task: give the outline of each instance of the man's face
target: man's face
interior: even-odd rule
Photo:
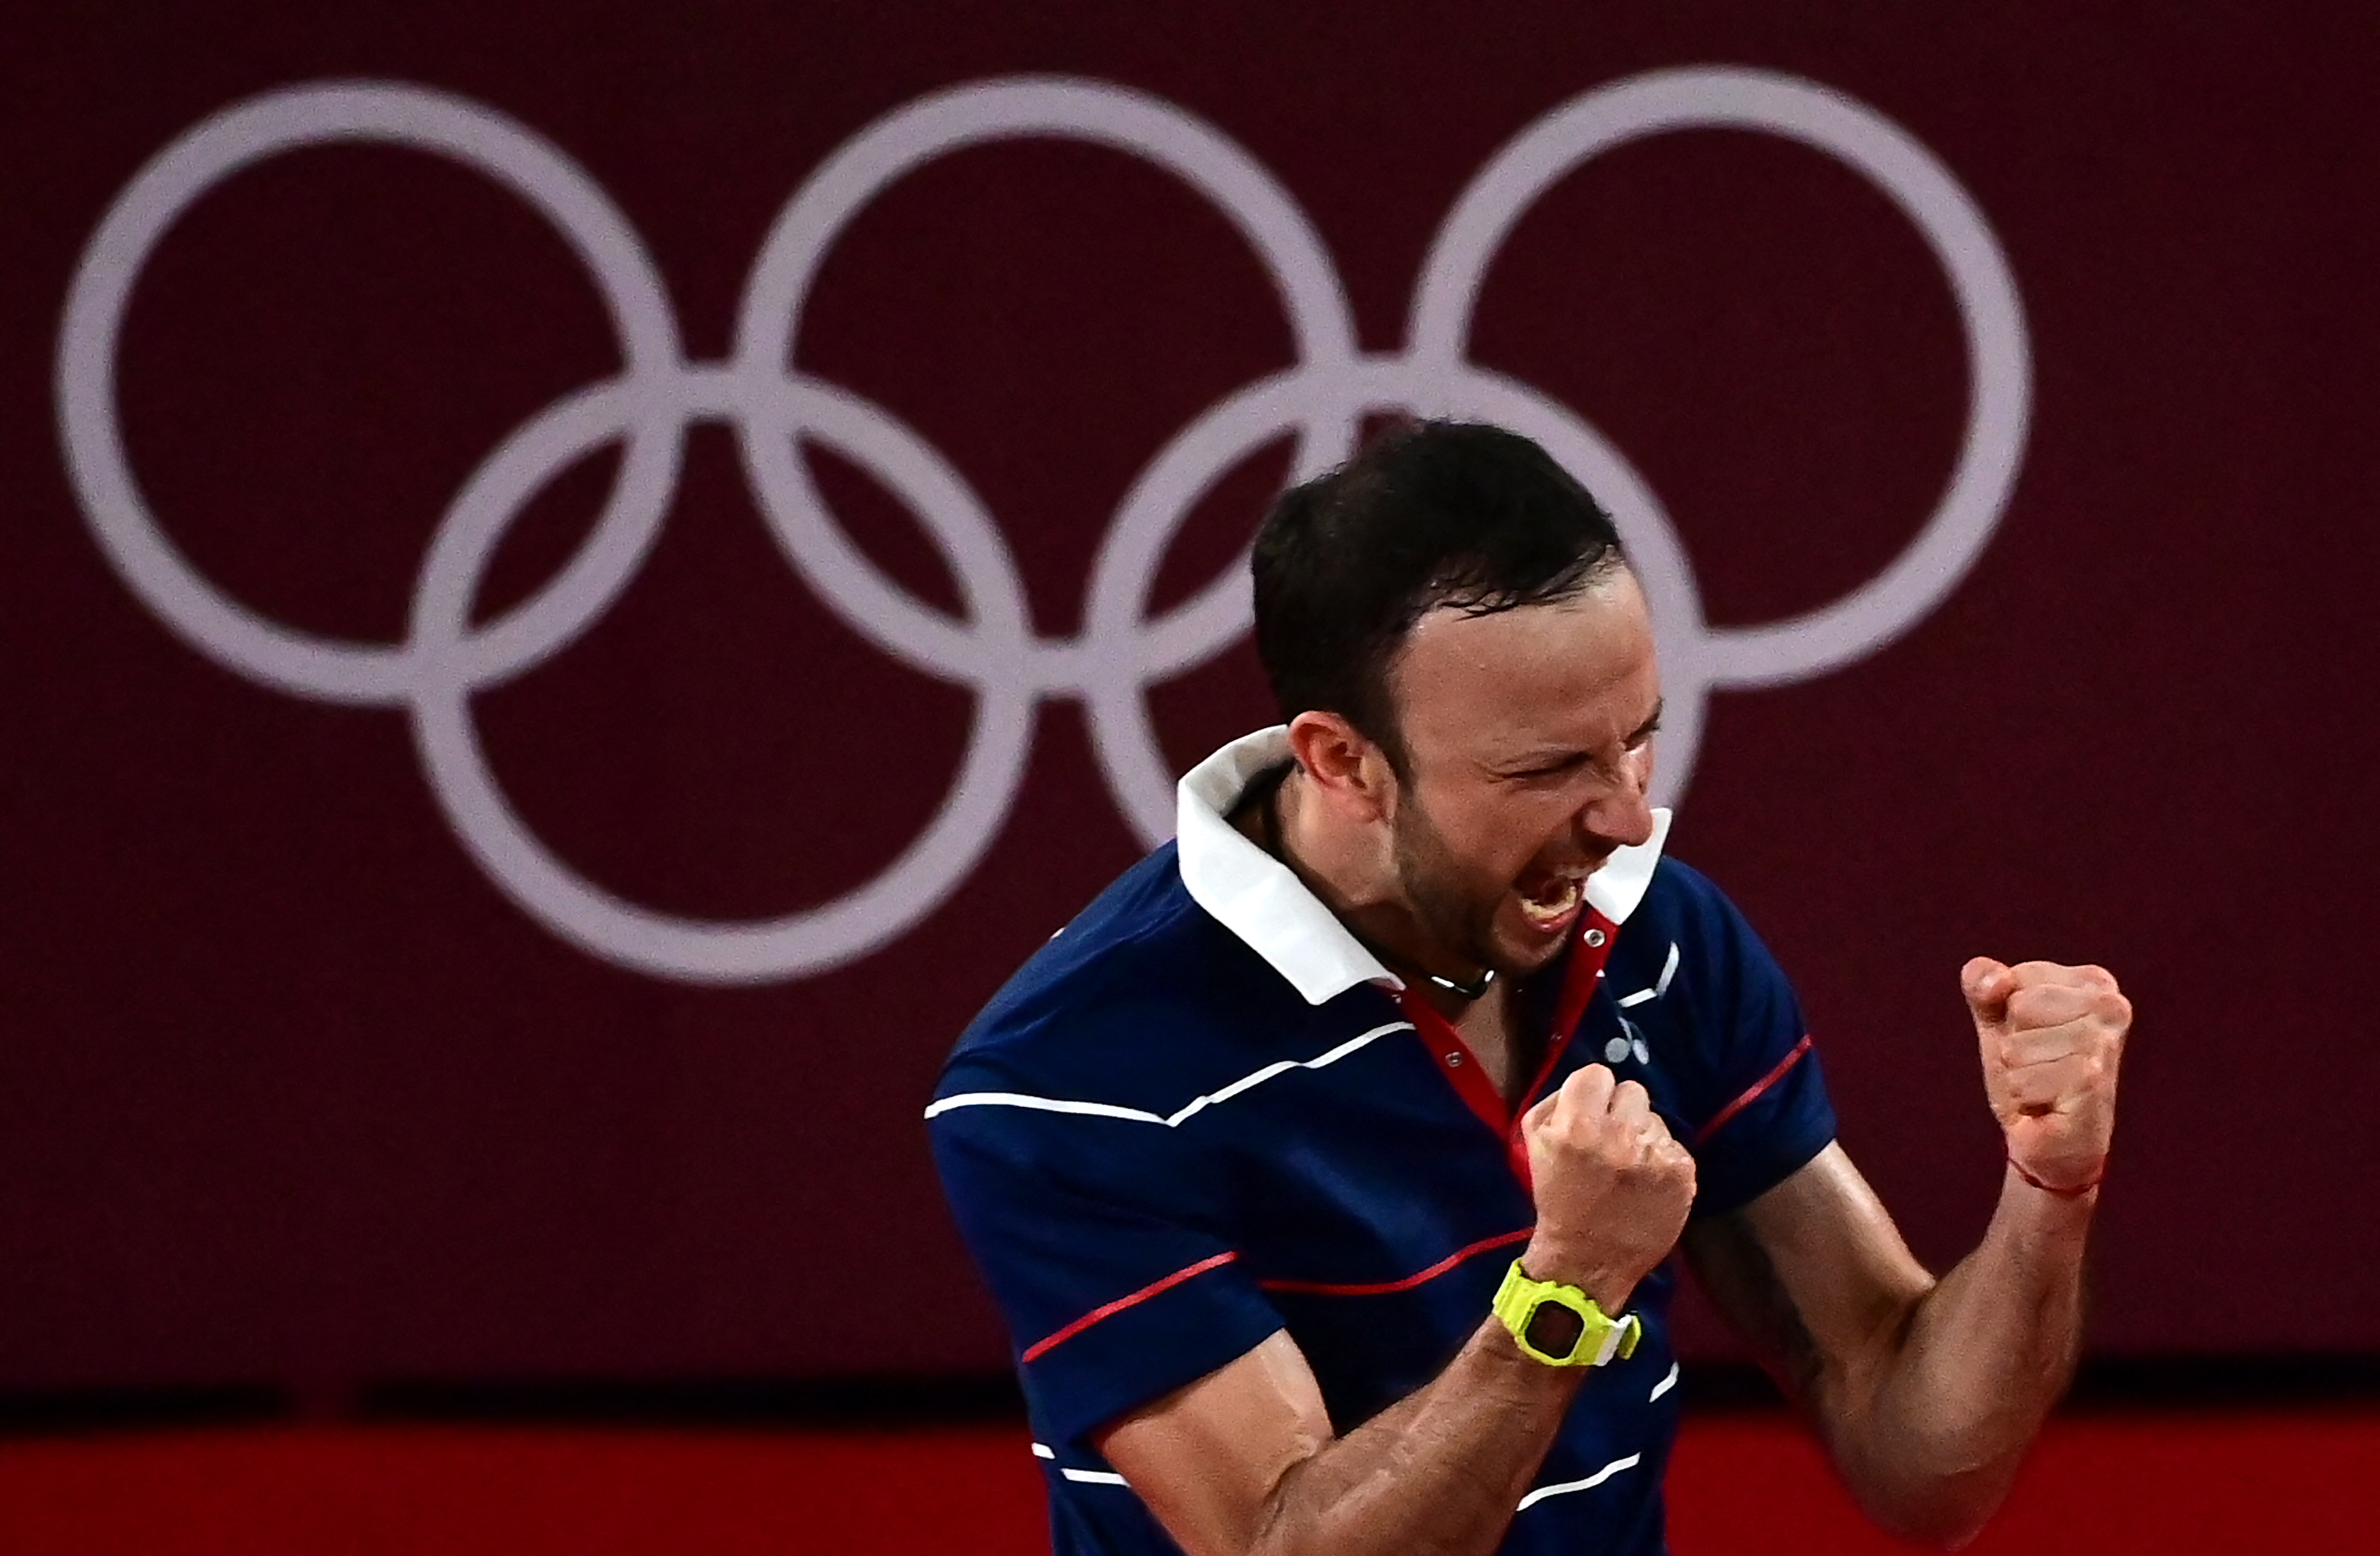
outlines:
[[[1623,567],[1568,601],[1475,616],[1441,608],[1418,621],[1390,668],[1390,685],[1408,757],[1409,780],[1399,785],[1389,819],[1397,876],[1405,905],[1434,952],[1516,978],[1556,957],[1583,910],[1585,880],[1617,848],[1648,840],[1652,822],[1645,797],[1661,697],[1649,622],[1640,587]]]

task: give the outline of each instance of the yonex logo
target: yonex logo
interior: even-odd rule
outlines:
[[[1530,125],[1474,178],[1431,246],[1402,353],[1360,352],[1336,268],[1302,211],[1258,162],[1212,127],[1167,102],[1103,82],[1028,78],[965,84],[901,107],[836,151],[780,213],[749,278],[730,359],[690,361],[648,250],[599,184],[537,133],[481,104],[402,83],[315,86],[272,92],[203,120],[152,159],[112,205],[81,260],[67,300],[56,370],[66,464],[95,537],[133,593],[199,651],[258,683],[319,700],[405,708],[437,801],[483,870],[527,913],[601,957],[667,978],[715,983],[795,979],[847,963],[896,941],[965,880],[1009,818],[1040,699],[1079,698],[1117,806],[1151,844],[1171,833],[1172,782],[1151,730],[1147,692],[1238,640],[1251,624],[1245,578],[1236,568],[1163,615],[1148,609],[1158,561],[1197,498],[1250,451],[1293,432],[1301,480],[1345,457],[1366,412],[1402,409],[1496,420],[1540,440],[1611,506],[1654,607],[1669,695],[1661,799],[1684,789],[1709,689],[1791,683],[1857,661],[1909,628],[1956,586],[1991,535],[2014,480],[2026,432],[2030,369],[2020,302],[2000,248],[1973,201],[1925,146],[1872,109],[1809,82],[1746,69],[1696,69],[1643,75],[1583,95]],[[298,148],[346,140],[407,145],[459,161],[513,189],[552,221],[593,274],[623,346],[624,370],[539,412],[488,455],[444,516],[418,575],[406,640],[379,645],[321,638],[261,617],[195,571],[148,508],[124,451],[115,380],[119,331],[146,261],[183,211],[237,169]],[[1970,422],[1942,499],[1912,542],[1881,574],[1833,605],[1789,621],[1740,628],[1706,624],[1684,548],[1645,482],[1586,419],[1528,386],[1466,359],[1470,318],[1488,266],[1516,221],[1548,187],[1599,152],[1645,136],[1696,127],[1779,134],[1831,154],[1873,181],[1914,222],[1945,269],[1963,321],[1970,371]],[[1037,636],[1003,532],[962,475],[893,414],[790,364],[801,312],[823,257],[849,220],[907,172],[958,148],[1022,136],[1087,140],[1152,161],[1209,198],[1247,239],[1277,285],[1296,341],[1296,365],[1226,395],[1157,451],[1118,508],[1095,563],[1083,630],[1071,639]],[[972,741],[946,799],[926,829],[875,879],[832,903],[771,919],[723,924],[667,916],[615,896],[556,858],[513,808],[488,765],[470,718],[472,694],[528,672],[584,633],[633,581],[668,512],[689,426],[728,422],[773,538],[847,626],[901,663],[975,692]],[[535,595],[501,618],[473,626],[468,609],[495,547],[538,490],[591,449],[625,443],[619,482],[582,551]],[[959,581],[965,614],[943,615],[880,575],[827,512],[795,450],[811,438],[862,466],[912,506]]]

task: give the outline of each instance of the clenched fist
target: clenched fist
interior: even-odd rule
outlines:
[[[1560,1089],[1529,1110],[1522,1124],[1532,1172],[1537,1223],[1522,1263],[1531,1276],[1582,1287],[1609,1315],[1621,1312],[1636,1283],[1669,1254],[1681,1234],[1695,1192],[1694,1162],[1652,1110],[1645,1088],[1633,1081],[1621,1082],[1602,1064],[1590,1064],[1571,1075]]]
[[[1962,968],[1961,985],[1976,1025],[1988,1101],[2006,1136],[2009,1158],[2022,1174],[2041,1187],[2073,1195],[2096,1183],[2103,1173],[2112,1133],[2119,1066],[2133,1012],[2111,975],[2095,966],[2071,967],[2041,961],[2010,966],[1978,956]]]

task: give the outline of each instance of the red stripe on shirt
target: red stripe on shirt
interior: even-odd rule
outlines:
[[[1807,1035],[1765,1076],[1725,1107],[1697,1132],[1693,1143],[1698,1146],[1733,1117],[1774,1087],[1813,1048],[1813,1038]]]
[[[1135,1292],[1103,1305],[1026,1349],[1020,1360],[1028,1365],[1057,1345],[1085,1331],[1099,1322],[1149,1299],[1180,1283],[1204,1272],[1237,1259],[1237,1252],[1227,1250],[1169,1274]]]
[[[1460,1250],[1415,1275],[1387,1282],[1345,1284],[1290,1280],[1268,1280],[1257,1282],[1262,1290],[1332,1295],[1366,1295],[1392,1294],[1415,1288],[1451,1270],[1463,1261],[1485,1251],[1524,1241],[1533,1235],[1534,1228],[1525,1228],[1481,1240]]]

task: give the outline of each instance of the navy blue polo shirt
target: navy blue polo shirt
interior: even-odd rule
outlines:
[[[1288,1331],[1313,1369],[1336,1429],[1343,1434],[1435,1377],[1477,1329],[1535,1219],[1516,1117],[1590,1062],[1639,1081],[1698,1164],[1697,1217],[1739,1208],[1807,1162],[1834,1137],[1834,1116],[1791,990],[1744,919],[1706,879],[1662,853],[1668,813],[1649,844],[1619,852],[1592,878],[1572,948],[1523,990],[1524,1010],[1557,1038],[1526,1101],[1509,1111],[1450,1027],[1400,983],[1290,872],[1222,820],[1251,778],[1290,758],[1280,729],[1235,741],[1183,779],[1177,839],[1126,872],[1021,969],[959,1040],[927,1112],[936,1160],[958,1222],[1008,1321],[1050,1496],[1059,1556],[1169,1552],[1177,1549],[1092,1444],[1103,1427]],[[1633,1296],[1645,1332],[1633,1356],[1597,1370],[1580,1392],[1500,1550],[1575,1556],[1663,1550],[1661,1484],[1679,1407],[1668,1313],[1675,1277],[1664,1266]]]

